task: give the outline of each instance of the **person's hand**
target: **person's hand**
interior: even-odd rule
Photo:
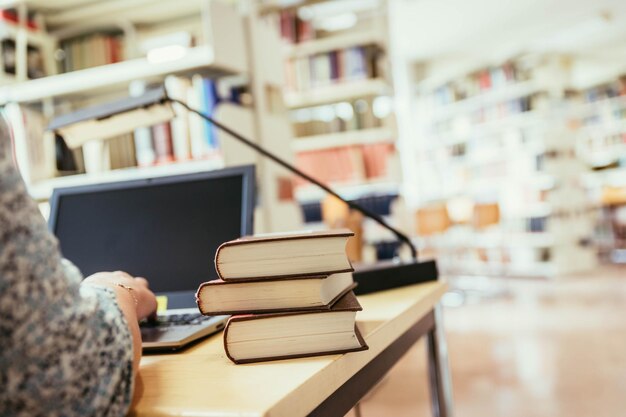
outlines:
[[[145,278],[139,277],[134,277],[122,271],[117,271],[113,272],[99,272],[88,277],[82,282],[85,284],[104,286],[111,288],[118,293],[125,293],[129,296],[137,301],[136,306],[136,313],[139,320],[147,318],[156,312],[157,304],[155,294],[148,288],[148,282]]]

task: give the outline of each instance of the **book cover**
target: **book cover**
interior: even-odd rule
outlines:
[[[207,78],[202,78],[202,88],[203,106],[202,104],[203,113],[210,116],[214,114],[215,109],[218,103],[216,84],[214,80]],[[219,148],[219,145],[215,128],[212,123],[205,121],[205,132],[208,148],[212,150]]]
[[[345,254],[345,245],[340,252],[337,245],[337,238],[344,238],[342,245],[355,233],[348,229],[338,229],[326,231],[300,231],[288,233],[271,233],[244,237],[223,243],[218,248],[215,254],[215,268],[218,276],[226,281],[253,278],[261,276],[273,276],[292,277],[316,274],[321,275],[328,275],[343,272],[352,272],[353,268]],[[275,246],[286,248],[285,243],[293,250],[289,258],[278,256],[269,257],[257,254],[254,260],[238,251],[229,249],[240,246],[252,245],[258,253],[258,247],[267,244],[275,244]],[[329,239],[328,244],[333,246],[332,251],[325,250],[322,257],[311,255],[311,250],[322,250],[313,242],[303,242],[313,240],[323,240]],[[233,269],[233,265],[237,266],[239,264],[245,265],[244,269],[238,268]],[[307,253],[296,254],[300,248]],[[279,268],[268,267],[269,263]],[[293,256],[301,256],[297,260]],[[303,243],[300,247],[298,241]]]
[[[261,234],[246,236],[223,243],[220,248],[228,246],[238,245],[250,243],[267,242],[281,240],[294,240],[316,238],[325,238],[346,236],[347,237],[355,235],[351,230],[343,228],[345,229],[340,229],[321,231],[299,231],[290,233],[286,232]]]
[[[289,359],[319,356],[361,351],[369,349],[356,324],[354,326],[354,332],[360,346],[354,348],[337,350],[333,349],[289,355],[238,359],[232,356],[228,348],[228,334],[233,323],[255,320],[265,320],[285,316],[293,316],[311,314],[319,314],[321,311],[300,311],[298,312],[290,312],[263,314],[257,314],[235,315],[230,318],[225,328],[223,340],[225,352],[229,359],[236,364],[240,364]],[[361,311],[362,308],[353,291],[349,291],[334,304],[332,308],[322,313],[327,314],[350,311]]]
[[[196,302],[200,311],[204,315],[240,315],[244,312],[241,310],[227,310],[215,311],[209,310],[202,305],[201,297],[204,290],[212,286],[231,286],[254,285],[257,281],[247,280],[243,280],[235,282],[216,279],[201,284],[196,294]],[[357,285],[353,283],[342,291],[326,305],[285,308],[246,310],[245,314],[266,314],[311,311],[330,311],[335,304],[345,295],[349,292],[354,290]],[[264,282],[271,281],[282,281],[288,287],[290,281],[297,280],[316,279],[320,279],[319,275],[303,276],[287,278],[281,277],[273,277],[264,279]]]

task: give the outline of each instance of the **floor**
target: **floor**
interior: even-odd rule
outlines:
[[[461,417],[495,416],[502,417],[599,417],[626,416],[626,267],[600,268],[592,274],[582,274],[553,280],[458,277],[448,279],[452,290],[444,300],[444,317],[449,351],[454,393],[454,416]],[[393,369],[388,376],[361,402],[361,417],[394,416],[429,416],[431,412],[426,377],[425,345],[420,341]],[[356,416],[354,410],[348,416]]]

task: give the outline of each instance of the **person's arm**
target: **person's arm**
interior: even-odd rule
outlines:
[[[138,321],[147,318],[155,312],[156,308],[156,299],[153,293],[149,289],[147,279],[140,277],[134,278],[125,272],[119,271],[114,272],[101,272],[93,275],[85,279],[81,284],[108,288],[114,291],[119,307],[127,321],[133,342],[133,370],[136,375],[142,351],[141,344],[141,339]]]
[[[143,289],[142,281],[114,274],[105,285],[81,284],[81,274],[67,262],[63,262],[56,239],[50,234],[35,204],[30,198],[13,164],[12,151],[5,125],[0,119],[0,347],[0,383],[0,415],[85,415],[118,416],[126,413],[132,401],[134,385],[134,372],[138,365],[141,348],[137,326],[137,319],[156,306],[156,301],[147,288]],[[119,286],[113,279],[132,279],[140,296],[136,306],[130,291]],[[144,304],[141,294],[148,300]]]

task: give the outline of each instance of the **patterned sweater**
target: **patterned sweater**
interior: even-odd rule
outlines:
[[[0,119],[0,416],[121,416],[127,413],[133,394],[132,355],[132,339],[124,317],[111,290],[80,284],[81,274],[75,267],[61,257],[56,239],[47,231],[46,225],[35,204],[29,197],[20,176],[13,167],[11,142],[4,121]]]

